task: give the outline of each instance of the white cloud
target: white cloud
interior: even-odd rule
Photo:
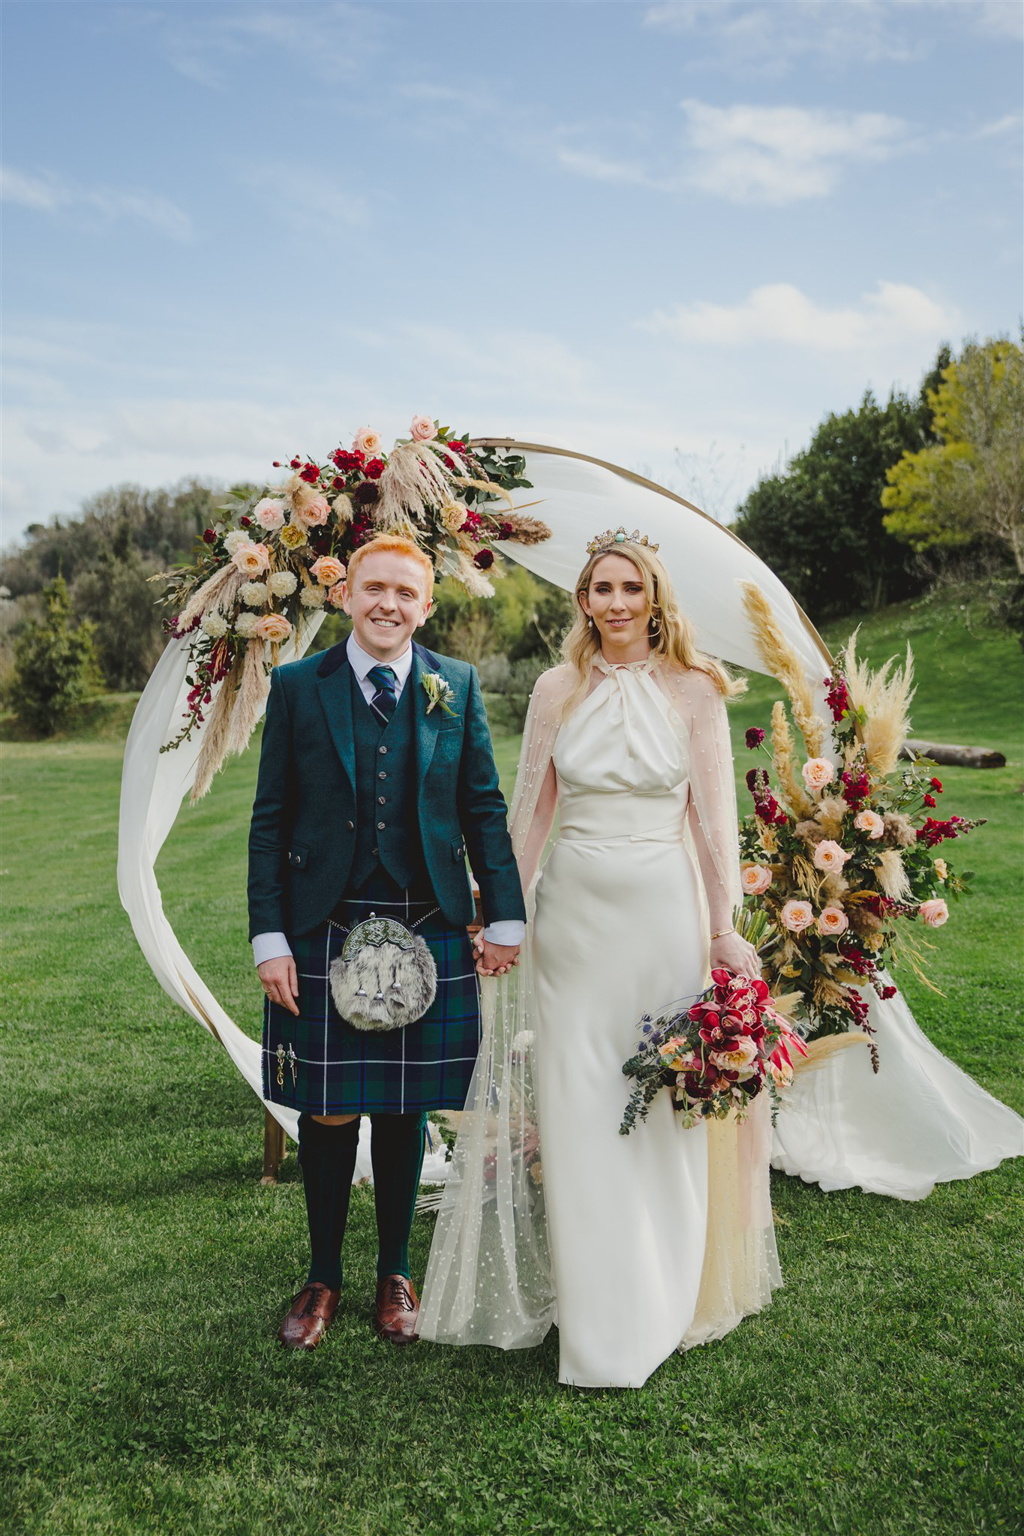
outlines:
[[[588,179],[613,183],[622,183],[654,188],[664,185],[648,175],[642,166],[635,163],[612,159],[592,151],[574,149],[566,146],[560,146],[556,151],[557,162],[563,169]]]
[[[643,328],[662,332],[684,340],[714,347],[738,348],[767,343],[820,352],[856,352],[887,351],[908,342],[930,345],[952,336],[961,326],[958,314],[911,285],[880,281],[873,292],[862,294],[858,305],[832,308],[818,304],[791,283],[766,284],[754,289],[739,305],[722,305],[700,302],[658,312],[642,324]]]
[[[978,128],[971,136],[975,139],[985,139],[995,137],[1002,137],[1008,133],[1013,132],[1019,135],[1022,124],[1022,117],[1020,113],[1008,113]]]
[[[149,224],[175,239],[183,241],[191,238],[192,226],[188,215],[168,198],[147,190],[125,190],[101,186],[89,188],[66,183],[50,173],[39,176],[30,175],[4,166],[0,171],[0,200],[42,212],[55,213],[64,210],[92,211],[108,219],[135,218]]]
[[[877,112],[861,113],[835,110],[737,105],[721,108],[691,98],[681,104],[686,115],[688,148],[687,180],[693,185],[736,202],[756,202],[780,205],[829,193],[846,166],[885,160],[905,143],[906,124],[898,118]]]

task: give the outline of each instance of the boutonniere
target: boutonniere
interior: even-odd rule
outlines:
[[[422,674],[421,683],[428,697],[427,715],[438,705],[448,715],[455,718],[455,712],[450,706],[449,702],[454,696],[454,690],[441,673],[436,672]]]

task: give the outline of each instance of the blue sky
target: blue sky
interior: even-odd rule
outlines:
[[[530,0],[351,4],[79,3],[5,0],[3,540],[119,480],[162,485],[186,476],[267,478],[272,460],[300,450],[321,456],[366,423],[391,440],[420,412],[472,431],[563,444],[643,471],[727,517],[756,476],[802,445],[822,415],[896,382],[915,390],[940,341],[1015,330],[1021,308],[1021,6],[1008,0],[808,0],[663,4]]]

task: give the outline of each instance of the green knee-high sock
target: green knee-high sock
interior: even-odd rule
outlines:
[[[311,1253],[307,1283],[320,1282],[332,1289],[340,1289],[342,1281],[341,1251],[347,1217],[359,1135],[359,1119],[339,1125],[321,1124],[304,1112],[299,1118],[299,1155],[306,1201]]]
[[[424,1153],[426,1115],[420,1114],[380,1114],[372,1116],[371,1154],[378,1235],[378,1279],[391,1274],[410,1275],[408,1246]]]

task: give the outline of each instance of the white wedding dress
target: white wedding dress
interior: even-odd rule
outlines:
[[[684,1130],[665,1093],[627,1137],[618,1132],[629,1089],[621,1064],[635,1051],[640,1017],[703,991],[708,969],[708,909],[731,912],[738,869],[734,791],[724,702],[707,675],[642,664],[612,668],[598,661],[588,696],[562,722],[561,711],[573,674],[561,667],[541,679],[530,710],[513,813],[513,838],[526,884],[548,837],[557,789],[559,836],[537,882],[529,951],[519,983],[487,989],[484,1043],[440,1213],[423,1292],[420,1333],[439,1341],[536,1344],[554,1319],[559,1324],[560,1381],[579,1386],[639,1387],[674,1350],[720,1336],[767,1302],[779,1276],[768,1190],[770,1107],[760,1100],[742,1127],[732,1119]]]

